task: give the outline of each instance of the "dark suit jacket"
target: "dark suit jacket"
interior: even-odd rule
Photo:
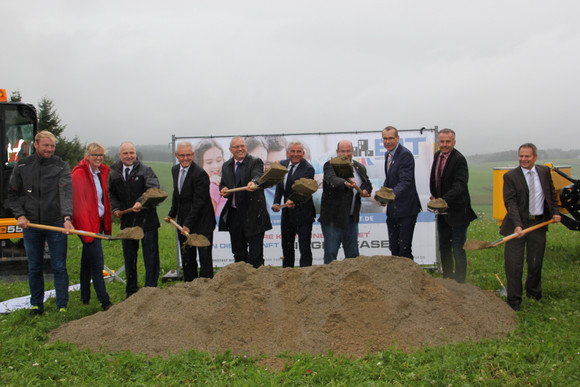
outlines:
[[[431,195],[436,198],[440,197],[446,201],[448,205],[448,213],[442,216],[448,225],[454,227],[467,225],[477,217],[471,206],[471,202],[468,187],[469,172],[465,157],[455,148],[449,155],[442,174],[441,181],[441,196],[438,195],[436,187],[435,177],[437,162],[440,155],[440,150],[435,153],[430,176],[430,187]]]
[[[288,222],[294,225],[298,226],[309,223],[313,223],[316,215],[315,208],[311,197],[307,202],[297,204],[294,208],[282,208],[282,223]],[[303,159],[291,176],[287,176],[290,180],[288,190],[285,190],[285,186],[284,181],[280,182],[276,187],[274,199],[274,204],[280,204],[283,196],[285,202],[294,191],[290,188],[293,182],[301,178],[314,179],[315,170],[309,162]],[[289,160],[284,160],[280,162],[283,166],[287,167],[291,164]]]
[[[261,188],[253,192],[245,191],[235,193],[236,197],[236,204],[239,210],[243,211],[244,225],[244,232],[247,237],[259,234],[271,229],[272,227],[269,215],[266,206],[266,202],[264,192]],[[263,160],[247,155],[240,166],[240,181],[238,187],[246,186],[250,181],[254,181],[264,174]],[[229,189],[236,187],[235,182],[235,159],[231,158],[223,164],[220,186],[220,190],[225,187]],[[231,211],[234,194],[230,194],[226,203],[220,215],[219,226],[219,231],[228,231],[228,212]]]
[[[209,186],[210,182],[207,173],[198,165],[192,162],[186,175],[183,185],[181,193],[179,193],[178,186],[179,180],[180,166],[179,164],[172,166],[173,188],[172,205],[168,215],[173,218],[176,218],[177,223],[189,228],[191,233],[201,234],[209,238],[213,235],[216,223],[210,196]]]
[[[329,161],[324,164],[323,189],[321,203],[321,213],[319,219],[319,223],[333,223],[337,226],[343,228],[347,226],[350,216],[350,211],[354,193],[352,189],[347,188],[345,184],[345,179],[338,177]],[[372,191],[372,184],[369,180],[365,167],[357,161],[353,160],[353,166],[363,181],[360,186],[361,190],[365,190],[370,194]],[[358,223],[361,204],[360,194],[356,191],[355,206],[353,215],[355,223]]]
[[[421,210],[421,206],[415,183],[415,162],[414,157],[410,150],[399,144],[398,148],[393,156],[391,166],[387,174],[387,159],[385,156],[385,180],[383,185],[392,189],[397,198],[391,203],[387,205],[387,216],[395,218],[417,215]]]
[[[505,236],[513,233],[516,227],[526,228],[528,226],[529,208],[529,191],[526,179],[521,167],[518,167],[509,171],[504,174],[503,197],[507,213],[500,228],[500,234]],[[543,220],[550,220],[554,215],[559,215],[557,197],[551,176],[550,169],[546,166],[535,164],[540,180],[543,193],[545,198]]]

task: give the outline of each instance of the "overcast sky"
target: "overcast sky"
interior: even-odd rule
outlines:
[[[580,149],[578,138],[580,102],[580,1],[491,0],[481,1],[333,1],[329,0],[261,1],[148,1],[35,1],[1,2],[2,32],[0,36],[0,86],[10,93],[19,89],[25,102],[37,104],[43,96],[53,100],[63,123],[67,124],[66,137],[78,135],[83,143],[95,141],[109,147],[127,139],[137,144],[168,144],[172,134],[179,136],[274,134],[380,130],[388,124],[401,129],[448,127],[457,131],[457,148],[467,155],[515,149],[523,142],[532,141],[540,148]]]

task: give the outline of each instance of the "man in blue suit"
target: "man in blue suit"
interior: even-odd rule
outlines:
[[[311,236],[312,234],[312,228],[316,213],[312,198],[302,203],[287,202],[293,191],[291,187],[295,180],[302,178],[314,179],[315,170],[311,164],[304,159],[304,148],[302,143],[297,140],[293,140],[287,147],[287,159],[280,162],[283,166],[288,167],[289,172],[282,181],[276,187],[274,202],[272,209],[275,213],[280,211],[282,196],[285,199],[288,206],[282,209],[281,226],[282,247],[283,255],[283,267],[294,267],[295,261],[295,255],[294,242],[297,234],[298,236],[300,255],[300,267],[312,266]]]
[[[392,255],[413,259],[412,250],[412,240],[417,217],[421,210],[421,206],[415,183],[415,162],[413,154],[406,148],[399,144],[398,130],[392,126],[387,126],[382,132],[383,144],[387,151],[385,155],[385,177],[384,186],[391,188],[396,196],[395,200],[387,206],[387,226],[389,237],[389,245]]]

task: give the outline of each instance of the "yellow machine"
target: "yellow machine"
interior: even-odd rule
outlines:
[[[9,179],[16,162],[32,153],[34,137],[37,131],[38,120],[36,110],[33,105],[19,102],[8,102],[5,89],[0,89],[0,252],[2,264],[10,260],[26,260],[22,240],[22,230],[16,226],[16,220],[9,209],[3,208],[7,193]]]

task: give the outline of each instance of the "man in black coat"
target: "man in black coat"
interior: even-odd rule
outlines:
[[[212,253],[213,233],[216,223],[210,195],[210,182],[209,177],[202,167],[193,162],[194,151],[190,142],[178,142],[175,155],[180,163],[172,167],[172,173],[174,185],[171,208],[168,215],[164,220],[169,223],[172,218],[184,229],[179,235],[184,282],[188,282],[198,277],[197,266],[197,252],[199,252],[200,269],[199,276],[205,278],[213,278],[213,266]],[[187,234],[199,234],[205,236],[211,244],[206,247],[196,247],[185,245]]]
[[[295,252],[294,243],[297,234],[298,238],[300,253],[300,267],[312,266],[312,255],[311,244],[312,228],[316,213],[312,198],[310,197],[307,201],[300,203],[289,202],[289,197],[293,194],[292,185],[295,181],[301,178],[314,179],[315,171],[313,167],[308,161],[304,159],[304,150],[303,145],[299,140],[294,140],[287,147],[287,159],[280,162],[281,164],[289,169],[289,173],[285,176],[284,180],[277,185],[272,210],[276,212],[280,211],[282,197],[284,197],[285,203],[289,205],[282,209],[281,226],[282,247],[283,255],[283,267],[294,267],[295,261]]]
[[[504,202],[507,212],[500,228],[500,234],[505,236],[515,233],[520,234],[518,238],[513,239],[505,243],[505,269],[507,281],[507,300],[512,309],[519,311],[522,298],[522,278],[525,250],[528,269],[525,285],[526,297],[538,300],[542,298],[541,272],[546,242],[546,236],[547,226],[541,228],[522,235],[522,230],[553,218],[555,222],[560,222],[561,217],[558,211],[557,195],[552,181],[550,169],[542,165],[535,165],[537,158],[537,147],[530,143],[525,143],[518,148],[520,166],[505,173],[504,177],[503,194]]]
[[[158,229],[160,225],[156,208],[142,208],[142,195],[148,188],[159,188],[159,180],[151,168],[137,160],[135,146],[129,142],[123,142],[119,149],[119,160],[111,166],[109,178],[109,196],[112,212],[114,216],[121,219],[121,230],[130,227],[141,227],[144,232],[144,237],[141,241],[145,268],[145,287],[157,287],[160,270],[160,264],[158,240]],[[127,279],[126,288],[126,298],[138,291],[137,259],[139,248],[139,240],[122,240],[125,270]],[[131,212],[121,215],[121,211],[132,208]]]
[[[231,240],[232,252],[234,256],[235,262],[246,262],[257,268],[264,264],[263,251],[263,241],[265,232],[272,228],[263,190],[257,188],[256,180],[264,174],[263,160],[248,155],[244,139],[240,137],[234,137],[230,143],[230,151],[234,157],[223,163],[220,187],[220,195],[229,198],[220,214],[219,231],[229,231]],[[227,193],[228,189],[247,186],[248,190],[234,193]]]
[[[430,176],[430,185],[431,199],[442,198],[448,205],[447,215],[437,215],[437,224],[440,259],[444,277],[454,279],[458,282],[463,283],[466,277],[467,259],[463,246],[466,240],[467,229],[471,221],[478,218],[472,208],[468,187],[469,172],[465,157],[455,148],[455,132],[450,129],[442,129],[438,135],[439,150],[435,154]]]
[[[356,189],[357,185],[362,191],[362,197],[369,197],[372,190],[372,184],[363,165],[352,159],[353,148],[351,141],[343,140],[338,143],[336,152],[338,156],[347,156],[352,162],[355,176],[348,180],[337,176],[329,160],[324,165],[323,190],[321,202],[321,213],[319,219],[324,237],[324,263],[328,264],[335,260],[341,243],[345,254],[345,258],[354,258],[359,256],[358,239],[358,232],[359,216],[361,205],[361,196]]]

